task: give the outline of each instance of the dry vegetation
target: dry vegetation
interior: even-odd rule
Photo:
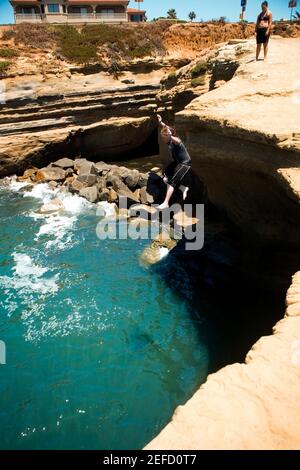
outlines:
[[[116,26],[103,24],[95,25],[85,25],[80,29],[70,25],[19,24],[13,29],[4,32],[2,38],[4,41],[13,39],[16,46],[27,46],[38,49],[53,48],[55,52],[71,62],[88,64],[99,61],[104,56],[117,61],[123,59],[141,58],[146,56],[165,55],[165,50],[163,44],[163,39],[164,31],[169,28],[172,23],[165,21],[158,21],[160,22],[141,24],[134,27],[127,25],[120,25]]]

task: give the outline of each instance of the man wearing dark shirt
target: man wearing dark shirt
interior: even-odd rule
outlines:
[[[174,135],[174,131],[162,121],[162,117],[158,114],[158,121],[161,127],[161,135],[163,142],[167,144],[170,154],[174,160],[165,170],[164,182],[167,184],[167,193],[164,202],[158,206],[158,209],[163,209],[169,207],[169,201],[176,187],[182,190],[183,194],[183,199],[185,201],[189,188],[180,184],[183,179],[191,168],[191,158],[185,146],[181,140]]]

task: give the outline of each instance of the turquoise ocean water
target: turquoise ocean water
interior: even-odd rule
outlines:
[[[47,217],[35,214],[38,208],[55,195],[44,185],[37,185],[32,192],[16,183],[0,189],[0,338],[6,345],[6,365],[0,365],[0,420],[1,436],[0,447],[6,449],[140,449],[158,433],[171,417],[176,406],[185,402],[206,378],[209,365],[209,341],[201,331],[201,316],[195,321],[190,301],[193,293],[188,279],[180,266],[171,266],[167,256],[157,265],[148,267],[139,263],[139,257],[144,248],[150,244],[147,240],[99,240],[96,235],[97,218],[95,207],[77,196],[63,195],[63,202],[67,210],[59,215]]]

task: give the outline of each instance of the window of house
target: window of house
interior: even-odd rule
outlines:
[[[80,14],[83,15],[87,15],[88,13],[88,8],[84,7],[81,7],[80,10]]]
[[[51,13],[59,13],[59,4],[48,4],[48,12]]]
[[[101,14],[109,15],[113,15],[115,13],[114,9],[101,9]]]
[[[22,7],[21,9],[21,13],[24,14],[32,15],[36,13],[35,12],[34,8],[30,7]]]
[[[89,12],[87,7],[72,7],[72,13],[74,13],[79,14],[83,16],[88,14]]]
[[[64,13],[66,13],[66,6],[64,5],[62,6],[63,12]]]

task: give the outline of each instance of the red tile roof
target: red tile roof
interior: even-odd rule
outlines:
[[[140,10],[131,8],[127,8],[127,12],[130,13],[144,13],[147,11],[145,10]]]
[[[87,5],[92,4],[98,3],[106,5],[107,4],[127,4],[128,6],[129,0],[66,0],[67,5],[68,4],[77,3],[83,3]]]
[[[10,0],[10,3],[13,4],[23,3],[27,3],[35,5],[39,4],[39,1],[37,0]]]
[[[83,3],[88,4],[88,5],[92,3],[111,4],[128,4],[130,0],[66,0],[66,4],[77,3]],[[40,0],[10,0],[10,3],[15,4],[21,3],[40,4]],[[52,1],[55,3],[55,0]]]

